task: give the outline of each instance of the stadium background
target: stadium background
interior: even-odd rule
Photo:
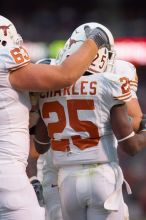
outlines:
[[[8,0],[1,0],[1,15],[5,16],[12,20],[17,28],[18,32],[23,36],[24,42],[29,51],[34,62],[39,59],[47,56],[54,57],[56,56],[56,51],[63,46],[65,39],[66,41],[74,29],[74,28],[83,23],[94,21],[101,23],[109,28],[112,32],[116,41],[117,57],[132,62],[136,65],[139,81],[138,96],[143,112],[146,112],[145,86],[146,80],[146,26],[145,28],[146,20],[146,10],[145,1],[139,0],[138,1],[132,0],[51,0],[40,0],[42,1],[28,0],[23,1],[17,0],[10,1]],[[120,151],[120,162],[123,169],[126,180],[128,181],[132,189],[133,193],[132,195],[128,196],[124,193],[130,212],[131,220],[146,220],[146,174],[145,170],[146,164],[146,149],[139,154],[131,158]]]

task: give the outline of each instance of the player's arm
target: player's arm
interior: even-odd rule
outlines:
[[[33,139],[33,135],[31,135],[30,138],[30,151],[28,159],[28,164],[26,170],[27,174],[29,178],[33,176],[37,176],[37,160],[39,156],[38,152],[37,154],[36,152]]]
[[[50,147],[50,138],[48,136],[47,128],[43,121],[41,117],[40,117],[37,122],[37,124],[36,124],[33,138],[33,142],[30,147],[30,157],[38,159],[38,158],[40,154],[45,154],[43,153],[47,152]]]
[[[126,103],[128,111],[128,115],[130,116],[132,124],[134,131],[138,131],[142,117],[143,113],[142,115],[142,112],[139,102],[137,98],[133,98],[128,102]]]
[[[134,131],[138,131],[139,127],[142,117],[142,111],[136,94],[138,86],[138,75],[137,75],[135,66],[132,64],[130,64],[130,70],[132,70],[132,74],[134,75],[133,79],[128,82],[130,82],[130,86],[132,95],[132,99],[128,102],[127,103],[127,107],[129,116],[130,116]]]
[[[47,129],[41,117],[40,116],[36,123],[33,127],[33,133],[31,127],[30,129],[31,133],[30,138],[30,150],[28,159],[27,174],[29,178],[33,176],[37,176],[37,161],[41,153],[42,154],[49,150],[50,144],[50,140],[48,136]]]
[[[40,116],[35,127],[34,133],[35,134],[31,135],[30,149],[30,153],[28,159],[28,165],[26,171],[32,185],[35,191],[36,195],[38,199],[39,204],[42,206],[44,203],[43,193],[43,189],[41,184],[37,177],[37,162],[39,155],[44,153],[49,149],[50,145],[50,140],[48,137],[47,129],[43,121]]]
[[[36,194],[38,201],[41,207],[44,203],[43,192],[43,188],[41,184],[41,183],[37,177],[37,158],[33,157],[31,156],[33,155],[29,155],[28,160],[28,164],[26,168],[26,172],[28,177],[29,177],[30,182],[32,185]],[[33,143],[30,144],[33,145]]]
[[[30,63],[16,70],[11,73],[9,78],[12,85],[15,89],[23,90],[42,91],[46,91],[50,89],[58,89],[72,85],[87,69],[88,67],[91,63],[98,51],[98,48],[109,44],[108,41],[107,37],[103,31],[98,29],[97,28],[92,30],[88,28],[87,32],[85,29],[85,31],[87,38],[88,38],[77,51],[66,59],[62,64],[56,66],[50,65],[49,66],[44,64],[34,64]]]
[[[43,189],[40,181],[38,180],[37,175],[37,160],[39,155],[38,153],[36,157],[36,152],[34,147],[33,136],[32,134],[30,144],[31,153],[29,155],[28,160],[28,164],[26,168],[26,172],[28,177],[29,177],[30,183],[31,183],[33,187],[35,192],[38,199],[39,204],[42,206],[44,203],[43,193]],[[34,152],[35,150],[35,154]]]
[[[15,89],[19,89],[37,91],[46,91],[49,89],[58,89],[69,86],[75,82],[85,71],[88,67],[94,58],[94,57],[98,50],[95,44],[92,40],[87,40],[76,53],[67,58],[62,64],[57,66],[42,64],[35,64],[31,63],[17,70],[13,71],[10,75],[10,81],[12,85]]]
[[[129,120],[128,115],[127,108],[125,104],[121,105],[119,105],[113,106],[110,112],[111,120],[112,127],[115,135],[118,141],[119,146],[128,154],[130,155],[134,155],[144,148],[146,145],[146,125],[146,120],[144,119],[143,118],[140,124],[140,130],[139,132],[135,134],[131,123]]]

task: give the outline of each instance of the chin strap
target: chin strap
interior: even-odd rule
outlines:
[[[111,57],[109,58],[106,71],[109,72],[113,73],[114,68],[113,70],[115,60],[116,58],[116,51],[114,50],[110,51],[109,50],[109,54],[111,54]]]

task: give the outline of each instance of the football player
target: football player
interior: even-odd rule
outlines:
[[[61,216],[61,211],[60,202],[59,204],[60,199],[58,193],[57,181],[58,171],[57,167],[54,166],[52,160],[51,152],[50,150],[46,153],[41,155],[38,161],[38,168],[37,172],[38,178],[42,183],[44,194],[45,207],[47,215],[46,220],[56,220],[56,216]],[[141,119],[142,114],[136,94],[138,82],[136,71],[135,67],[131,63],[121,60],[117,60],[115,59],[113,65],[112,63],[112,68],[108,69],[114,74],[118,73],[119,74],[121,79],[129,78],[132,97],[132,99],[128,102],[126,104],[128,108],[128,113],[132,119],[133,127],[136,131],[139,127],[139,122]],[[125,216],[128,220],[128,210],[126,206],[125,209]],[[41,60],[38,62],[43,62],[47,64],[48,62],[48,58]],[[51,58],[49,65],[51,61],[52,60],[52,64],[55,61]],[[55,184],[55,187],[51,187],[54,186]],[[59,218],[62,219],[62,217]]]
[[[119,75],[121,81],[126,82],[128,78],[130,84],[132,99],[126,103],[128,109],[128,113],[132,122],[133,127],[136,132],[138,130],[142,115],[142,112],[136,95],[138,83],[138,79],[134,65],[128,62],[121,60],[117,60],[115,56],[114,45],[112,42],[112,47],[113,53],[112,57],[109,51],[110,59],[108,57],[108,62],[106,62],[106,64],[104,68],[102,66],[103,62],[103,58],[102,57],[106,56],[106,51],[101,55],[100,53],[98,60],[91,64],[91,66],[88,70],[88,72],[92,73],[96,73],[106,71],[114,73]],[[54,203],[55,208],[57,203],[57,207],[59,199],[55,196],[52,200],[50,197],[51,197],[47,191],[47,186],[51,186],[51,174],[49,174],[49,170],[53,175],[53,183],[55,178],[56,180],[56,184],[54,185],[57,185],[57,169],[54,165],[54,172],[53,169],[53,163],[49,160],[53,158],[51,157],[50,156],[50,151],[46,154],[41,156],[41,161],[44,161],[44,167],[43,169],[41,165],[39,165],[38,174],[39,176],[43,176],[43,180],[45,179],[43,186],[45,189],[44,197],[46,198],[46,197],[51,199],[46,199],[45,203],[47,203],[47,212],[50,213],[50,208],[53,213],[52,205],[50,206],[47,201],[53,201]],[[76,49],[76,45],[72,43],[72,45],[69,52],[67,50],[66,55],[68,56],[70,52],[74,51]],[[49,59],[47,58],[39,61],[39,62],[45,63],[47,64]],[[127,207],[125,210],[125,215],[128,219]],[[50,183],[46,184],[47,180],[48,177],[50,182]],[[54,62],[53,58],[52,60],[52,64]],[[57,210],[54,212],[56,215],[57,211]],[[50,59],[49,63],[49,65],[51,61]],[[56,173],[56,179],[55,177],[54,179],[55,175]],[[51,195],[56,195],[52,193]],[[51,168],[50,166],[49,164],[51,164]],[[60,213],[60,209],[58,209],[59,211]],[[48,174],[47,172],[48,169]]]
[[[38,161],[38,168],[37,172],[38,178],[42,182],[44,194],[44,198],[47,216],[46,219],[49,219],[56,220],[56,216],[61,216],[61,210],[59,200],[57,184],[57,173],[58,169],[53,164],[51,154],[50,156],[51,152],[50,150],[46,153],[41,155]],[[108,71],[109,71],[115,74],[117,73],[120,75],[120,79],[123,80],[129,78],[130,86],[131,90],[132,98],[129,102],[126,103],[128,108],[128,113],[132,119],[134,129],[137,130],[139,127],[139,122],[141,119],[142,114],[136,94],[138,82],[138,80],[135,67],[130,63],[122,60],[118,60],[116,59],[111,63],[109,60],[107,65]],[[54,64],[55,60],[46,58],[46,59],[39,60],[37,63],[39,63]],[[127,209],[125,209],[125,216],[128,216]],[[88,70],[92,73],[94,71],[92,70]],[[97,67],[98,67],[99,63],[96,63]],[[55,187],[51,187],[54,186],[55,184]]]
[[[126,103],[127,104],[128,112],[132,122],[134,130],[138,130],[142,115],[142,112],[136,95],[138,83],[138,77],[134,65],[126,61],[122,60],[116,59],[116,53],[114,43],[114,39],[111,33],[107,30],[108,36],[109,36],[110,48],[101,48],[88,68],[88,72],[92,73],[92,74],[105,72],[105,71],[113,73],[119,75],[120,79],[123,83],[128,79],[129,81],[132,94],[132,98],[130,102]],[[81,46],[85,39],[85,34],[84,36],[82,35],[83,27],[84,26],[80,26],[79,28],[75,30],[70,38],[69,38],[61,52],[59,53],[58,58],[55,62],[60,63],[60,60],[65,60],[67,56],[68,57],[74,52]],[[98,23],[99,27],[104,29],[105,30],[104,26]],[[92,21],[92,27],[95,25],[94,21],[93,23]]]
[[[89,39],[84,43],[82,47],[62,64],[57,66],[50,66],[43,64],[34,64],[30,62],[30,58],[27,52],[22,45],[22,39],[17,32],[15,27],[11,21],[0,15],[0,94],[0,101],[1,105],[0,112],[0,219],[7,220],[11,219],[16,220],[27,220],[25,219],[34,220],[40,220],[44,219],[44,209],[40,207],[33,189],[26,174],[26,168],[29,149],[29,119],[30,101],[28,92],[25,90],[40,91],[47,91],[50,89],[58,89],[72,84],[83,72],[88,66],[97,52],[99,48],[106,44],[108,47],[108,41],[104,32],[98,29],[92,30],[88,36]],[[74,72],[74,65],[78,67]],[[84,55],[81,57],[82,51]]]
[[[123,174],[118,164],[118,160],[116,148],[117,143],[115,137],[115,135],[121,148],[127,153],[133,155],[146,145],[146,133],[141,131],[146,129],[142,120],[140,128],[141,133],[135,134],[129,120],[126,107],[124,103],[131,99],[131,93],[129,81],[126,77],[123,79],[118,75],[105,72],[93,71],[95,64],[100,56],[100,68],[108,63],[109,55],[112,57],[112,46],[113,39],[111,33],[104,27],[96,23],[88,23],[76,29],[67,43],[58,61],[62,63],[64,59],[77,49],[78,46],[72,50],[69,50],[73,44],[77,45],[78,42],[83,42],[85,38],[84,29],[88,29],[98,27],[106,32],[111,46],[106,51],[106,47],[101,49],[91,65],[82,77],[71,87],[64,89],[46,92],[40,94],[40,101],[41,115],[47,127],[49,136],[51,139],[51,151],[53,155],[54,164],[59,167],[59,177],[58,181],[60,193],[63,216],[63,220],[71,220],[75,218],[81,220],[86,218],[90,220],[100,219],[124,219],[124,206],[122,192]],[[41,139],[41,132],[37,132],[35,139],[36,145],[48,145],[48,140],[45,141]]]

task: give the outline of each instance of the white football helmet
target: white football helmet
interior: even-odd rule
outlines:
[[[12,22],[6,18],[0,15],[0,47],[15,46],[20,46],[23,42],[22,37],[18,34],[16,29]]]
[[[89,26],[92,29],[97,27],[98,28],[102,29],[107,35],[109,40],[110,48],[108,49],[105,47],[100,48],[98,51],[98,53],[92,62],[87,71],[91,73],[97,73],[107,71],[111,71],[114,61],[116,53],[115,54],[114,45],[114,39],[110,31],[104,26],[98,23],[94,22],[89,22],[91,23],[86,23],[82,25],[75,29],[71,36],[67,41],[65,44],[64,48],[61,50],[57,58],[57,64],[59,64],[63,62],[66,58],[67,57],[75,52],[83,43],[86,39],[86,37],[84,29],[85,26]]]

